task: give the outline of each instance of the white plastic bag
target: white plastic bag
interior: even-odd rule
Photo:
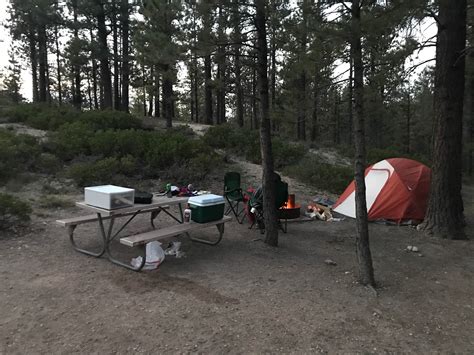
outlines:
[[[151,270],[155,269],[164,261],[165,257],[165,253],[161,246],[162,244],[157,241],[153,241],[146,244],[146,260],[144,265],[143,270]],[[132,258],[131,265],[135,267],[139,267],[142,262],[142,257]]]

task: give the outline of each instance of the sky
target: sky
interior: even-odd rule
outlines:
[[[10,49],[11,39],[8,31],[4,26],[0,26],[0,70],[8,66],[9,62],[8,50]],[[425,41],[435,35],[437,30],[435,23],[433,19],[425,19],[416,29],[417,36],[420,42]],[[435,49],[431,47],[416,52],[407,59],[406,65],[409,66],[422,62],[435,57]],[[22,72],[22,86],[21,91],[23,96],[31,101],[32,94],[31,71],[26,67]],[[8,10],[7,12],[9,1],[7,0],[0,0],[0,24],[4,24],[8,18]],[[341,73],[345,72],[347,68],[343,65],[340,65],[336,70],[334,75],[336,76]],[[413,74],[412,79],[424,69],[425,65],[418,67]],[[339,79],[343,79],[342,75]],[[435,64],[432,62],[428,64]]]

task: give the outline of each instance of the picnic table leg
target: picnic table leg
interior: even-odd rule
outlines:
[[[215,241],[211,241],[199,238],[196,238],[192,237],[187,233],[186,233],[190,239],[194,242],[200,243],[208,245],[217,245],[222,239],[224,232],[225,223],[221,223],[216,225],[217,229],[218,229],[219,235],[218,239]]]
[[[180,215],[180,219],[177,218],[172,214],[166,210],[164,209],[160,209],[164,212],[169,216],[176,221],[181,224],[184,223],[183,211],[182,208],[181,204],[182,203],[178,204]]]
[[[115,264],[137,272],[141,270],[144,266],[146,262],[146,244],[143,244],[136,247],[140,249],[141,263],[136,267],[135,267],[128,263],[124,262],[121,261],[115,258],[111,255],[110,250],[106,251],[110,261]]]
[[[105,242],[105,252],[109,260],[113,263],[134,271],[140,271],[146,263],[146,250],[145,245],[139,246],[140,252],[142,259],[140,264],[137,268],[133,266],[128,263],[123,262],[113,257],[110,250],[110,246],[114,238],[133,220],[140,211],[137,211],[128,219],[126,223],[123,224],[116,233],[112,234],[115,217],[111,218],[108,230],[106,233],[103,223],[102,218],[99,213],[98,215],[101,232]]]
[[[154,224],[154,221],[159,214],[162,210],[161,207],[159,210],[155,210],[151,212],[150,221],[151,224],[153,229],[155,229],[156,228]]]
[[[68,229],[69,238],[72,245],[75,250],[81,253],[91,256],[96,257],[100,257],[104,254],[105,250],[105,240],[102,238],[103,239],[102,250],[98,252],[95,252],[91,251],[78,247],[74,239],[74,231],[76,227],[76,225],[72,226],[69,226]]]

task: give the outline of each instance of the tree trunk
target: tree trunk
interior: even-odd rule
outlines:
[[[97,81],[98,83],[97,76],[97,64],[95,60],[96,59],[92,59],[92,80],[93,78],[92,86],[94,103],[94,107],[96,110],[99,109],[99,104],[97,92],[98,88],[98,86]]]
[[[122,78],[121,83],[122,81],[121,109],[126,112],[129,112],[129,77],[130,75],[129,62],[129,9],[128,0],[121,0],[121,14],[122,36],[122,68],[121,72]]]
[[[109,65],[109,51],[107,41],[107,30],[105,20],[105,13],[104,6],[101,0],[96,0],[97,6],[98,7],[97,20],[100,60],[100,69],[101,73],[100,77],[103,90],[103,109],[112,108],[112,90],[111,75]]]
[[[81,109],[82,104],[81,85],[81,77],[80,68],[78,64],[77,65],[78,58],[75,58],[74,64],[72,69],[73,69],[74,84],[73,88],[73,104],[77,109]],[[77,41],[79,40],[79,34],[78,11],[78,5],[77,0],[74,0],[70,3],[72,4],[73,12],[74,39]],[[77,51],[76,55],[80,54]]]
[[[206,119],[205,117],[206,124],[213,124],[213,106],[212,93],[211,74],[212,76],[211,69],[211,55],[206,55],[204,59],[205,63],[204,62],[205,70],[205,111]]]
[[[411,135],[411,131],[410,133],[411,127],[411,95],[409,91],[407,94],[407,107],[406,126],[406,153],[409,154],[411,149],[410,145],[411,141],[410,137]]]
[[[314,84],[313,101],[312,123],[311,128],[311,141],[316,141],[318,134],[318,121],[319,99],[319,73],[318,75],[319,69],[317,63],[315,66]]]
[[[166,122],[166,128],[172,128],[173,106],[173,86],[171,77],[172,73],[168,64],[165,64],[163,70],[163,86],[162,91],[163,111],[163,115]]]
[[[258,127],[258,118],[257,97],[257,67],[256,69],[257,63],[258,62],[254,61],[254,65],[252,69],[252,115],[251,128],[253,129],[257,129]]]
[[[298,110],[297,133],[297,138],[300,140],[306,140],[306,95],[307,78],[306,75],[306,65],[307,39],[307,28],[308,6],[307,0],[302,0],[302,20],[301,39],[300,60],[301,72],[299,76],[298,94]]]
[[[62,104],[62,91],[61,64],[60,59],[59,38],[58,27],[56,24],[54,29],[55,35],[56,58],[57,72],[57,81],[58,97],[58,101],[60,107]]]
[[[38,65],[37,44],[37,40],[34,32],[32,30],[28,36],[29,39],[30,57],[32,76],[32,92],[33,102],[39,102],[38,76]]]
[[[369,240],[368,221],[366,201],[365,170],[366,164],[364,109],[363,105],[364,101],[363,67],[361,41],[361,32],[360,23],[361,21],[360,0],[352,0],[352,11],[351,31],[352,35],[351,48],[351,52],[354,63],[354,86],[355,116],[354,129],[355,151],[355,183],[356,221],[357,231],[356,242],[356,246],[359,268],[359,277],[362,284],[367,285],[375,286],[375,282]]]
[[[155,89],[154,83],[154,79],[155,75],[154,71],[154,67],[152,64],[150,67],[150,84],[145,86],[147,87],[149,92],[148,99],[148,116],[151,117],[153,116],[153,112],[154,94],[154,87]]]
[[[113,72],[114,70],[113,77],[113,105],[115,110],[121,110],[120,85],[120,75],[119,71],[120,65],[119,61],[118,44],[117,14],[117,7],[114,0],[112,3],[113,8],[112,11],[111,21],[113,40]]]
[[[47,43],[46,30],[44,25],[39,27],[38,35],[39,53],[38,59],[39,61],[39,102],[47,102],[47,64],[46,60],[47,56]]]
[[[156,67],[155,72],[155,81],[154,85],[155,89],[154,96],[154,104],[155,108],[154,115],[155,118],[159,118],[160,116],[160,76],[159,72]]]
[[[264,242],[272,246],[278,246],[278,224],[276,202],[275,197],[276,193],[276,176],[274,169],[271,135],[271,129],[269,113],[269,93],[267,71],[267,53],[268,53],[266,33],[266,0],[255,0],[256,10],[256,15],[255,22],[257,33],[258,51],[257,56],[258,84],[260,103],[260,139],[263,174],[263,206],[266,234]]]
[[[244,110],[242,82],[242,75],[241,52],[241,43],[242,39],[240,19],[239,12],[239,0],[233,0],[233,13],[232,17],[233,27],[233,40],[235,44],[233,45],[234,53],[234,70],[235,80],[236,112],[236,121],[239,127],[243,127],[244,123]]]
[[[348,121],[349,131],[349,144],[352,145],[353,141],[353,62],[352,57],[350,54],[349,63],[350,64],[349,71],[348,93],[348,117],[349,123]]]
[[[465,56],[461,53],[465,50],[466,36],[466,22],[467,4],[466,0],[449,1],[445,0],[439,0],[438,29],[434,93],[434,138],[432,152],[433,161],[430,197],[424,224],[424,229],[438,237],[453,239],[465,239],[463,204],[461,193],[462,185],[462,129],[463,107],[465,76]]]

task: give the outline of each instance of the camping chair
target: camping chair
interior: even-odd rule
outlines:
[[[265,228],[263,210],[263,190],[260,186],[251,197],[248,202],[248,211],[253,212],[255,218],[250,228],[251,230],[256,223],[258,228],[263,235]],[[285,225],[283,226],[280,218],[279,209],[285,205],[288,199],[288,185],[285,181],[284,183],[278,175],[278,179],[276,183],[276,187],[275,206],[277,210],[278,222],[279,227],[285,234],[287,231],[287,222],[285,218]]]
[[[224,196],[228,203],[228,207],[225,212],[225,215],[227,215],[231,212],[234,214],[239,224],[242,223],[245,216],[246,215],[242,213],[245,211],[244,206],[239,210],[240,202],[243,206],[246,199],[244,195],[240,186],[240,174],[237,172],[227,172],[224,177]],[[242,218],[238,218],[243,214]]]

